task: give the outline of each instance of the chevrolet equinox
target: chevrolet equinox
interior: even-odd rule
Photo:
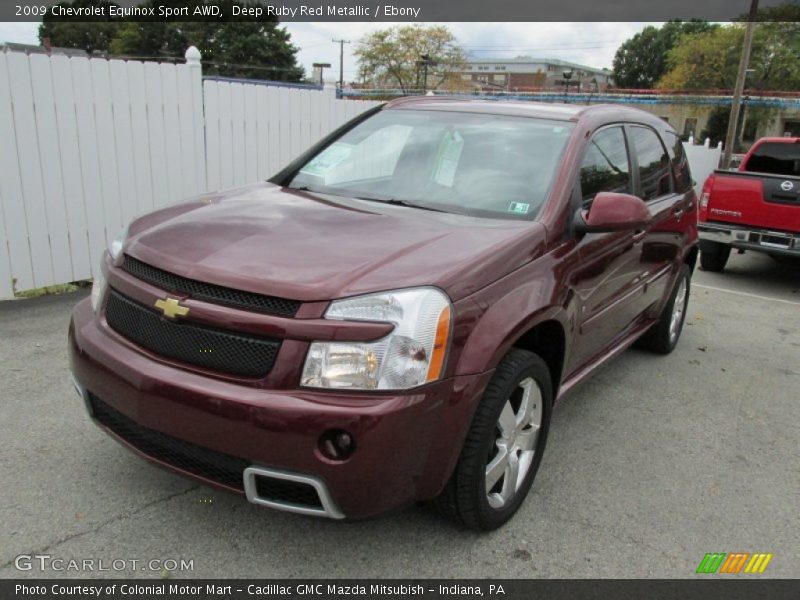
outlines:
[[[74,383],[95,423],[125,446],[157,465],[247,497],[248,501],[282,510],[337,519],[370,517],[418,501],[432,500],[445,515],[473,529],[494,529],[508,520],[524,501],[542,459],[554,404],[607,361],[634,343],[659,353],[671,352],[681,334],[697,252],[696,202],[686,158],[675,130],[659,118],[632,108],[422,97],[397,100],[369,111],[336,130],[268,181],[203,196],[138,217],[109,245],[90,297],[76,305],[68,335]]]

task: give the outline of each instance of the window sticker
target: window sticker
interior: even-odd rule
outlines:
[[[335,142],[324,150],[311,161],[305,165],[301,172],[310,175],[323,176],[344,160],[349,157],[353,150],[354,145],[340,142]]]
[[[527,214],[529,210],[530,206],[528,203],[517,202],[513,202],[509,204],[508,212],[516,214]]]
[[[436,159],[433,177],[434,182],[447,187],[452,187],[453,185],[460,157],[463,150],[464,142],[464,138],[456,131],[451,132],[447,132],[440,144]]]

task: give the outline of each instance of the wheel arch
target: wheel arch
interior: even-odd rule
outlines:
[[[492,305],[481,317],[465,344],[464,351],[459,358],[457,370],[460,374],[485,372],[494,369],[513,347],[533,352],[540,356],[548,366],[552,382],[554,399],[557,395],[563,373],[567,350],[568,322],[568,311],[562,306],[550,304],[538,305],[536,294],[526,295],[530,290],[524,288]],[[508,314],[525,315],[514,320],[508,318]],[[537,292],[545,296],[548,292],[540,288]],[[520,296],[525,296],[524,306],[520,301]]]
[[[555,319],[549,319],[537,323],[524,332],[512,345],[512,347],[532,352],[542,358],[547,365],[550,372],[552,387],[553,399],[556,399],[562,376],[566,353],[566,332],[561,322]]]
[[[690,271],[694,273],[698,258],[699,252],[699,244],[693,244],[684,256],[684,264],[686,264],[690,267]]]

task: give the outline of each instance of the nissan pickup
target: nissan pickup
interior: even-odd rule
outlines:
[[[433,501],[443,514],[468,527],[486,531],[504,524],[522,505],[541,464],[554,403],[635,342],[660,354],[674,350],[682,331],[697,252],[697,206],[686,158],[676,132],[661,119],[630,108],[423,97],[397,100],[368,111],[332,133],[268,181],[192,199],[137,218],[110,243],[90,297],[76,305],[68,332],[73,382],[93,421],[126,447],[158,466],[246,497],[250,502],[290,512],[342,520],[370,517],[420,501]]]
[[[748,250],[766,253],[776,257],[800,257],[800,138],[763,138],[754,144],[736,171],[716,170],[704,183],[699,204],[700,261],[703,270],[718,272],[724,270],[733,247],[740,252]]]

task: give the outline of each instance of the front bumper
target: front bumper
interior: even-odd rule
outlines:
[[[178,448],[188,447],[221,455],[235,468],[243,467],[240,482],[207,476],[152,451],[151,446],[130,441],[140,438],[123,435],[95,417],[106,431],[151,462],[181,474],[244,495],[255,488],[252,479],[245,490],[245,469],[251,479],[259,470],[303,479],[311,485],[320,484],[329,501],[325,516],[356,518],[373,516],[419,500],[434,498],[443,488],[455,464],[475,408],[492,372],[446,379],[405,393],[337,393],[300,389],[288,391],[247,387],[156,361],[126,344],[121,344],[95,316],[87,298],[75,307],[69,334],[71,368],[76,385],[92,412],[92,402],[98,402],[129,430],[146,433]],[[324,432],[341,429],[353,435],[357,450],[346,461],[333,461],[320,452],[320,437]],[[259,500],[248,493],[250,501]]]
[[[747,227],[730,224],[699,222],[698,226],[699,236],[701,240],[709,241],[726,244],[738,249],[751,250],[789,256],[800,256],[800,235],[786,232]]]

